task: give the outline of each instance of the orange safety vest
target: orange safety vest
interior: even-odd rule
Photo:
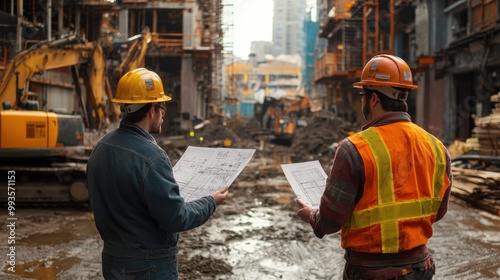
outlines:
[[[418,126],[410,122],[398,122],[382,126],[371,127],[359,133],[348,137],[360,153],[364,166],[365,181],[363,195],[355,207],[350,219],[343,227],[341,232],[343,248],[361,252],[376,253],[395,253],[409,250],[418,246],[426,244],[428,240],[432,235],[432,224],[435,220],[436,215],[450,182],[446,172],[447,160],[444,147],[439,140]]]

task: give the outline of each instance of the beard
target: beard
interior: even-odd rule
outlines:
[[[153,134],[160,134],[162,130],[162,126],[163,120],[162,118],[161,120],[152,124],[151,123],[150,133]]]
[[[154,128],[153,128],[150,133],[153,134],[160,134],[161,132],[161,126],[158,127]]]
[[[365,102],[363,107],[362,108],[363,117],[366,122],[369,122],[369,118],[371,114],[371,109],[367,102]]]

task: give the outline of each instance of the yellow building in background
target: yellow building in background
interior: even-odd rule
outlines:
[[[301,87],[301,80],[302,74],[300,56],[281,56],[275,57],[270,57],[263,62],[257,63],[251,59],[247,61],[234,62],[226,65],[225,70],[225,90],[226,110],[231,115],[240,114],[249,117],[253,117],[253,107],[255,103],[263,103],[263,99],[267,96],[278,98],[286,96],[295,96],[303,94]]]
[[[259,91],[263,91],[266,96],[281,95],[278,97],[285,96],[295,96],[300,94],[301,76],[302,75],[300,57],[296,56],[279,56],[276,58],[268,59],[264,62],[254,63],[251,60],[247,61],[230,63],[225,67],[227,97],[237,98],[242,96],[247,97],[252,96]]]

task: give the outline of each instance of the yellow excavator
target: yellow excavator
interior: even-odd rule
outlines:
[[[254,140],[259,141],[264,140],[286,145],[291,145],[297,127],[307,126],[305,118],[309,115],[311,107],[311,102],[309,96],[305,95],[306,96],[288,96],[279,98],[279,99],[268,96],[265,98],[259,112],[256,112],[256,119],[260,121],[262,127],[262,131],[255,131],[252,136]]]
[[[109,124],[118,118],[119,110],[108,101],[112,99],[110,87],[107,77],[106,60],[100,42],[86,42],[73,35],[59,40],[42,42],[16,54],[6,66],[0,77],[0,169],[15,173],[16,194],[15,198],[16,202],[84,202],[89,199],[85,181],[86,142],[99,138],[91,134],[97,134],[107,128]],[[0,192],[0,200],[5,202],[7,192]]]
[[[114,69],[114,73],[116,80],[119,80],[124,74],[130,70],[137,68],[144,67],[144,57],[147,52],[148,46],[152,39],[152,35],[150,32],[148,26],[142,29],[142,33],[128,38],[127,42],[131,45],[127,47],[127,51],[126,55],[119,65]]]

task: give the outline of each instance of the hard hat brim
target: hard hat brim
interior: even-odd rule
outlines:
[[[396,87],[409,89],[411,90],[418,89],[418,86],[416,85],[401,84],[397,83],[388,82],[372,81],[374,82],[366,81],[361,81],[353,84],[353,87],[356,88],[362,88],[365,86],[381,86]]]
[[[127,104],[141,104],[152,103],[167,102],[173,99],[169,96],[165,95],[162,97],[157,99],[153,99],[149,100],[150,99],[136,100],[129,100],[113,98],[111,101],[114,103]]]

